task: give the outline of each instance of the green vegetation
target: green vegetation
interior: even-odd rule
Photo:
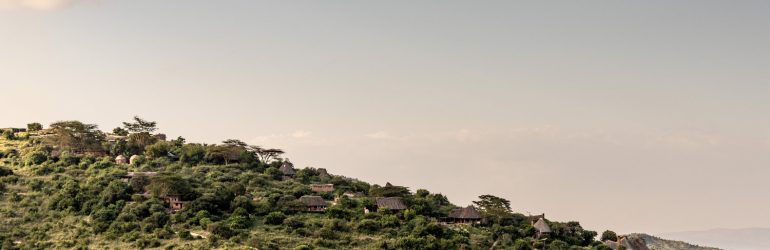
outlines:
[[[578,222],[547,222],[552,232],[539,239],[531,217],[516,213],[507,199],[483,194],[474,204],[485,222],[477,224],[442,223],[455,207],[444,195],[421,189],[411,192],[408,188],[391,185],[379,186],[312,168],[297,169],[292,179],[279,169],[288,162],[281,158],[283,150],[253,146],[232,138],[216,145],[188,143],[181,137],[171,141],[152,133],[157,130],[156,123],[136,117],[108,134],[100,131],[96,125],[73,121],[55,122],[45,129],[38,123],[29,123],[27,135],[18,136],[19,132],[4,131],[0,140],[0,249],[120,249],[131,248],[194,249],[227,248],[262,249],[606,249],[605,245],[595,240],[598,233],[583,229]],[[408,208],[404,210],[375,209],[377,197],[400,197]],[[304,212],[307,206],[299,198],[308,195],[321,196],[329,205],[322,212]],[[332,192],[314,193],[308,185],[315,183],[334,184]],[[131,162],[115,162],[118,156]],[[612,239],[610,233],[601,238]]]

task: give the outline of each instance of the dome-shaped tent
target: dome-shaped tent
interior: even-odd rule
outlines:
[[[124,156],[123,155],[119,155],[115,158],[115,162],[118,164],[126,164],[128,163],[128,159]]]

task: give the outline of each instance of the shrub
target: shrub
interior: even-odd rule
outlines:
[[[207,231],[211,232],[212,234],[216,235],[225,239],[227,239],[235,235],[235,232],[228,226],[220,222],[214,222],[216,223],[212,223],[207,226]]]
[[[0,177],[9,176],[9,175],[13,175],[13,171],[10,169],[9,168],[0,166]]]
[[[283,223],[286,218],[286,216],[281,212],[272,212],[265,216],[264,221],[265,224],[274,225],[278,225]]]
[[[356,227],[356,228],[359,232],[366,233],[372,233],[377,232],[380,228],[380,223],[377,221],[370,219],[364,219],[360,221]]]
[[[603,242],[608,240],[613,241],[617,241],[618,239],[617,235],[615,232],[608,230],[607,230],[602,233],[600,240]]]
[[[302,244],[297,246],[293,249],[296,250],[311,250],[313,249],[309,246]]]
[[[548,245],[548,250],[567,250],[569,249],[569,245],[565,242],[560,240],[555,240]]]
[[[301,228],[305,226],[305,223],[301,220],[294,217],[288,217],[290,218],[286,218],[282,223],[290,228],[295,229]]]
[[[190,231],[185,230],[178,233],[179,238],[183,240],[192,240],[193,238],[192,233],[191,235]]]
[[[26,165],[36,165],[40,164],[44,162],[48,159],[48,156],[46,152],[40,150],[36,150],[24,155],[23,160],[24,161]]]

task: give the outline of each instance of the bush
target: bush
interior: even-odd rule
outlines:
[[[283,222],[283,224],[290,228],[295,229],[301,228],[305,226],[305,223],[302,221],[294,217],[288,217],[290,218],[286,218]]]
[[[191,235],[190,231],[185,230],[178,233],[179,238],[183,240],[192,240],[193,238],[192,233]]]
[[[42,163],[48,160],[48,156],[46,152],[38,150],[36,150],[24,155],[23,159],[26,165],[37,165]]]
[[[313,249],[309,246],[302,244],[297,246],[293,249],[296,250],[311,250]]]
[[[226,225],[221,223],[222,222],[215,222],[217,223],[212,223],[207,226],[207,231],[211,232],[212,234],[216,235],[225,239],[227,239],[235,235],[235,233],[231,228]]]
[[[600,240],[603,242],[608,240],[613,241],[617,241],[618,239],[617,235],[615,232],[608,230],[607,230],[602,233]]]
[[[265,216],[264,221],[265,224],[274,225],[278,225],[283,223],[286,218],[286,216],[281,212],[272,212]]]
[[[552,242],[551,242],[548,247],[548,250],[567,250],[569,249],[569,245],[565,242],[560,240],[556,240]]]
[[[364,219],[360,221],[356,227],[357,230],[362,233],[374,233],[380,230],[380,223],[377,221],[370,219]]]
[[[13,175],[13,171],[10,169],[9,168],[0,166],[0,177],[9,176],[9,175]]]
[[[514,244],[513,249],[516,250],[533,250],[533,248],[530,243],[522,239],[518,239]]]
[[[29,132],[33,132],[38,131],[43,129],[43,125],[37,122],[34,122],[32,123],[27,124],[27,129]]]

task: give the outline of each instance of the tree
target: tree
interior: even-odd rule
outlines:
[[[2,138],[6,139],[7,140],[13,140],[15,137],[13,130],[9,129],[5,129],[7,130],[2,130]]]
[[[33,132],[42,130],[43,128],[42,124],[41,124],[37,122],[35,122],[27,124],[27,128],[28,132]]]
[[[159,158],[168,156],[172,149],[173,145],[171,142],[163,141],[159,141],[151,145],[146,146],[145,149],[145,155],[151,158]]]
[[[157,126],[156,128],[157,123],[153,121],[147,121],[137,116],[134,116],[134,122],[123,122],[125,129],[133,133],[149,133],[153,132],[157,130]]]
[[[125,129],[120,127],[117,127],[112,130],[112,132],[113,134],[119,136],[127,136],[129,133],[129,131]]]
[[[181,147],[179,157],[180,161],[186,163],[194,165],[199,163],[203,161],[206,154],[206,149],[200,144],[185,144]]]
[[[389,183],[387,183],[384,187],[372,186],[369,191],[369,194],[374,197],[403,197],[407,196],[411,193],[408,188],[401,186],[395,186]]]
[[[105,136],[102,132],[98,130],[98,126],[93,124],[85,124],[79,121],[60,121],[50,125],[50,128],[54,135],[48,138],[53,144],[64,150],[69,150],[75,152],[81,152],[93,150],[101,150],[101,144],[104,140]]]
[[[153,195],[157,197],[164,197],[168,195],[179,195],[183,197],[188,197],[193,195],[191,184],[185,179],[177,175],[171,174],[160,174],[150,179],[150,184],[146,186],[146,189]]]
[[[153,121],[148,121],[141,118],[137,116],[134,116],[134,122],[123,122],[125,129],[131,133],[128,137],[128,150],[132,154],[140,154],[144,151],[146,146],[150,145],[156,142],[157,138],[153,137],[151,133],[157,130],[157,123]],[[126,132],[121,131],[116,131],[124,134]]]
[[[618,236],[617,235],[614,231],[608,230],[607,230],[603,232],[600,239],[603,242],[609,240],[614,242],[618,240]]]
[[[248,146],[245,142],[235,139],[230,139],[223,141],[224,145],[220,146],[220,151],[224,159],[226,165],[233,161],[240,161],[243,154],[247,152],[247,146]]]
[[[473,201],[474,205],[479,208],[480,212],[485,216],[499,222],[500,219],[506,216],[511,214],[511,210],[510,201],[496,196],[490,195],[481,195],[478,201]]]
[[[282,212],[277,211],[273,212],[272,212],[266,216],[265,215],[264,222],[266,224],[273,225],[277,225],[282,224],[286,217]]]
[[[267,149],[257,146],[248,146],[248,150],[255,153],[259,158],[260,161],[264,163],[268,163],[272,160],[277,159],[279,159],[279,156],[285,153],[283,150],[279,149]]]

